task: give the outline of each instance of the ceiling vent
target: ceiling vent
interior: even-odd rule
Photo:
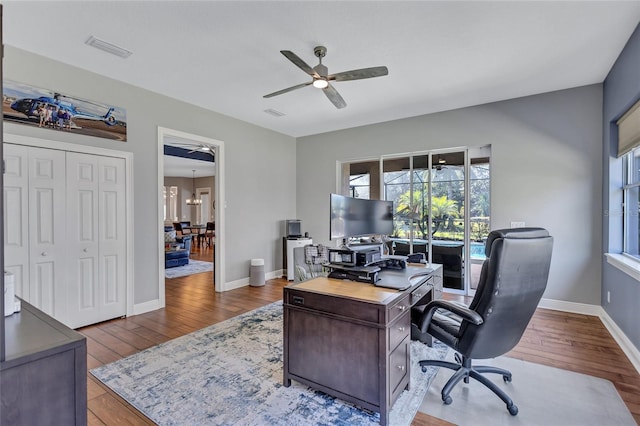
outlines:
[[[269,109],[264,110],[264,112],[275,117],[281,117],[286,115],[286,114],[271,108]]]
[[[92,36],[90,36],[85,43],[90,46],[94,47],[103,51],[125,59],[129,57],[133,52],[130,51]]]

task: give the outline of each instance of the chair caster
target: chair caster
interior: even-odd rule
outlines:
[[[449,405],[451,404],[453,400],[452,399],[448,394],[447,396],[442,398],[443,402],[445,405]],[[517,406],[516,408],[516,413],[517,411]]]
[[[516,416],[517,415],[519,411],[517,406],[516,405],[512,403],[510,406],[508,404],[507,408],[509,412],[512,416]]]
[[[512,376],[510,376],[504,375],[503,377],[503,381],[506,383],[508,383],[512,382]]]
[[[423,373],[427,371],[427,366],[423,366],[422,365],[421,370]]]

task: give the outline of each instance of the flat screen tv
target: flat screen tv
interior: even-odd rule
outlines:
[[[361,199],[348,197],[336,194],[330,194],[330,239],[357,237],[375,235],[391,235],[393,231],[393,201]]]

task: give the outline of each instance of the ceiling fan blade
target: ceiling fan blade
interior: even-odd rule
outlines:
[[[319,76],[313,68],[311,67],[294,53],[286,50],[282,50],[281,52],[284,56],[301,69],[306,73],[313,77],[318,78]]]
[[[268,98],[280,95],[297,89],[305,87],[312,84],[312,82],[306,82],[308,83],[304,83],[300,84],[284,89],[268,94],[263,96],[264,98]]]
[[[334,87],[330,83],[326,88],[322,89],[324,93],[331,102],[339,109],[346,107],[346,103],[344,100]]]
[[[366,68],[342,72],[330,75],[327,77],[329,80],[340,81],[345,81],[363,79],[376,77],[388,75],[388,70],[386,66],[376,67]]]

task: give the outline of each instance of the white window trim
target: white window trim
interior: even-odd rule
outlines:
[[[640,282],[640,260],[628,255],[624,254],[609,253],[605,253],[605,256],[609,264],[630,276],[631,277]]]

